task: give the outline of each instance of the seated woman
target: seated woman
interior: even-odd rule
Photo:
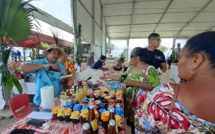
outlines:
[[[72,76],[71,77],[67,77],[67,79],[64,79],[63,84],[64,82],[63,87],[64,91],[65,90],[69,88],[74,85],[74,80],[76,75],[76,71],[75,67],[73,63],[70,59],[66,58],[68,57],[68,54],[65,53],[65,55],[62,55],[58,60],[58,62],[62,64],[62,66],[63,64],[66,70],[66,75],[71,75],[72,73]],[[69,84],[66,84],[67,83]]]
[[[103,67],[103,65],[104,65],[106,60],[106,56],[102,55],[101,55],[99,60],[94,64],[92,68],[95,69],[99,69],[105,71],[109,70],[108,69]]]
[[[181,79],[186,81],[179,84],[171,83],[161,84],[148,94],[142,106],[137,115],[138,119],[137,133],[173,133],[171,134],[180,133],[191,133],[198,134],[202,133],[213,134],[215,133],[215,91],[214,89],[215,85],[215,32],[205,32],[197,35],[188,40],[181,52],[178,64],[178,74]]]
[[[160,84],[160,79],[158,74],[155,68],[154,67],[149,65],[148,62],[150,61],[150,57],[146,49],[144,49],[140,47],[137,47],[132,50],[132,51],[129,64],[129,68],[124,72],[124,76],[126,76],[126,78],[124,78],[126,82],[126,86],[127,86],[126,92],[124,92],[127,101],[125,105],[125,108],[126,116],[128,116],[128,118],[127,123],[131,125],[132,133],[134,133],[134,113],[132,109],[131,110],[131,105],[135,108],[140,104],[134,104],[133,102],[137,92],[140,91],[142,97],[143,96],[148,92],[146,91],[150,91],[155,87]],[[109,75],[105,77],[110,79],[117,80],[122,80],[123,78],[124,77],[120,76]]]

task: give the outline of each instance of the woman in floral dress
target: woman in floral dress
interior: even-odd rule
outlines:
[[[139,100],[134,100],[135,96],[136,96],[137,92],[141,92],[141,96],[142,94],[146,94],[147,91],[150,91],[155,87],[160,84],[160,78],[155,68],[154,67],[147,64],[150,60],[150,57],[146,50],[142,48],[138,47],[137,47],[135,48],[134,48],[131,54],[129,66],[130,66],[124,73],[125,77],[126,75],[125,82],[127,87],[124,93],[126,99],[125,108],[125,116],[128,117],[127,122],[130,125],[133,132],[131,133],[134,133],[134,112],[132,108],[134,108],[134,109],[142,102],[141,100],[144,100],[140,97],[138,97]],[[105,77],[111,79],[116,80],[122,80],[123,78],[122,76],[118,76],[110,75]]]
[[[174,134],[178,133],[195,134],[215,134],[215,87],[215,31],[211,32],[206,32],[195,36],[188,40],[180,55],[178,64],[179,76],[184,81],[179,84],[162,84],[158,86],[144,97],[146,98],[141,108],[137,110],[137,114],[135,115],[137,123],[136,126],[136,133],[158,133],[160,134],[165,133]],[[170,115],[168,114],[170,110],[170,106],[174,95],[176,98],[175,104],[173,101],[174,106]]]

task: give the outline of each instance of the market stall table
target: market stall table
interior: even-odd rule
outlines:
[[[0,134],[7,134],[14,130],[15,129],[35,130],[35,134],[39,134],[44,133],[42,134],[47,134],[51,133],[52,134],[78,134],[83,133],[82,126],[82,124],[81,123],[75,124],[71,122],[68,122],[56,120],[50,119],[52,120],[45,120],[46,122],[44,126],[42,127],[36,127],[29,125],[25,124],[30,120],[27,115],[25,118],[20,120],[14,124],[12,125]],[[125,126],[125,120],[123,115],[121,116],[122,126],[122,130],[118,133],[120,134],[124,134],[126,133]],[[103,129],[101,121],[98,121],[99,127],[98,126],[99,134],[106,134],[106,130],[104,129]],[[51,126],[47,129],[45,129],[43,128],[47,126],[48,123],[48,126]],[[102,89],[104,86],[99,87]],[[112,84],[108,85],[110,86]],[[111,83],[110,81],[108,82]]]
[[[48,123],[50,126],[51,127],[47,130],[43,130],[43,128],[41,127],[36,127],[28,125],[25,123],[31,119],[26,118],[19,121],[14,124],[5,130],[6,131],[1,132],[1,134],[8,134],[15,129],[20,129],[35,130],[35,133],[33,134],[79,134],[83,133],[82,127],[81,123],[75,124],[74,124],[71,122],[68,123],[64,121],[60,121],[48,120],[45,122]],[[106,134],[106,132],[102,127],[100,121],[99,126],[99,134]],[[125,127],[124,128],[119,134],[126,134],[125,129]],[[124,119],[123,117],[123,121],[124,123]],[[125,126],[125,123],[124,125]]]

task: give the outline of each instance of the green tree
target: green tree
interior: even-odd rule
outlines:
[[[8,70],[7,63],[8,65],[8,60],[11,50],[12,47],[7,45],[11,42],[15,44],[17,43],[15,42],[20,42],[26,39],[31,32],[30,30],[32,25],[32,21],[29,16],[29,12],[35,11],[32,7],[31,9],[33,10],[25,9],[23,5],[28,4],[29,1],[27,1],[22,3],[21,4],[22,0],[0,0],[0,10],[1,8],[0,17],[0,64],[1,62],[0,69],[0,73],[2,73],[1,83],[2,87],[6,87],[10,90],[12,90],[13,86],[15,85],[18,90],[19,93],[22,93],[22,88],[19,82],[15,78],[14,74]]]
[[[107,43],[106,46],[106,53],[108,54],[112,54],[110,53],[114,50],[115,44],[109,43],[111,44]]]
[[[76,58],[76,62],[80,67],[81,62],[83,62],[82,57],[82,48],[83,50],[82,37],[81,39],[82,35],[81,37],[82,32],[81,27],[82,26],[79,22],[78,27],[77,42],[77,47]]]
[[[161,45],[158,49],[162,51],[163,52],[165,52],[169,49],[165,46]]]

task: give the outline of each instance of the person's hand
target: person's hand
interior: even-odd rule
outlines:
[[[69,80],[68,85],[70,87],[72,87],[74,84],[74,79],[70,79],[72,80]]]
[[[103,66],[102,70],[105,71],[109,70],[107,69],[109,68],[104,68]]]
[[[111,75],[104,75],[104,77],[102,78],[107,79],[111,79]]]
[[[54,64],[44,64],[44,66],[45,68],[52,67],[53,69],[58,71],[61,72],[61,69],[57,66]]]
[[[54,101],[55,106],[60,106],[60,99],[56,97],[55,96]]]
[[[59,70],[60,68],[54,64],[50,64],[51,67],[55,69]]]

